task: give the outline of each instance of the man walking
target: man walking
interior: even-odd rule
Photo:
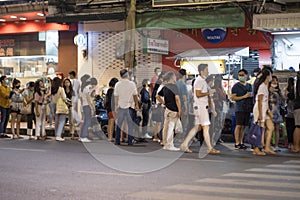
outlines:
[[[194,108],[195,120],[195,124],[194,128],[192,128],[182,144],[181,143],[180,149],[185,152],[189,153],[193,152],[187,147],[189,146],[189,142],[193,139],[196,133],[202,128],[203,132],[203,136],[208,149],[208,153],[211,154],[220,154],[220,151],[213,148],[210,141],[210,137],[209,132],[210,122],[208,110],[210,104],[210,108],[213,114],[216,115],[215,109],[212,103],[212,100],[210,100],[210,96],[215,92],[214,88],[208,91],[208,86],[205,80],[207,78],[208,74],[208,65],[206,64],[200,64],[198,67],[199,75],[196,79],[194,85]]]
[[[172,72],[168,72],[165,77],[165,79],[167,83],[161,90],[156,97],[158,101],[162,104],[166,106],[166,109],[164,115],[163,139],[164,148],[162,149],[167,150],[174,151],[178,151],[181,149],[174,147],[173,141],[174,137],[174,131],[176,122],[179,120],[180,116],[180,110],[181,106],[180,105],[179,92],[177,87],[175,83],[176,81],[176,77],[174,73]],[[164,97],[164,99],[161,98]]]
[[[248,73],[246,69],[243,69],[239,70],[238,75],[239,82],[235,84],[232,88],[232,90],[231,99],[236,102],[235,107],[235,111],[236,125],[234,133],[235,137],[235,149],[247,149],[247,146],[243,144],[243,142],[245,127],[249,125],[250,118],[250,114],[252,111],[253,99],[251,98],[252,94],[252,86],[248,83],[246,82],[248,77]]]
[[[117,125],[115,139],[115,143],[116,145],[120,145],[120,136],[122,125],[124,121],[127,122],[128,128],[128,145],[133,145],[133,129],[134,123],[131,117],[133,115],[130,113],[134,112],[134,109],[138,110],[139,108],[138,100],[137,95],[138,95],[137,90],[135,83],[129,80],[129,74],[127,70],[123,68],[120,72],[121,80],[115,85],[114,94],[117,118]],[[134,105],[134,108],[132,108],[132,105]]]

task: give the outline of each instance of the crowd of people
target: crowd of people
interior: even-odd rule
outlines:
[[[285,122],[287,132],[289,147],[293,152],[300,152],[300,73],[298,72],[296,77],[290,77],[286,88],[282,92],[279,86],[278,78],[274,76],[271,67],[265,66],[260,70],[255,70],[255,78],[248,81],[249,77],[247,70],[241,69],[238,73],[238,82],[233,85],[229,98],[222,85],[222,75],[208,75],[208,64],[199,64],[198,69],[199,74],[197,78],[189,80],[185,69],[180,69],[177,73],[171,72],[164,72],[159,68],[154,68],[155,76],[150,80],[144,79],[139,90],[135,79],[132,73],[124,68],[120,72],[120,78],[113,77],[109,83],[109,88],[105,96],[104,104],[108,115],[108,128],[107,140],[119,146],[127,138],[128,146],[151,138],[162,145],[164,150],[192,152],[189,147],[192,141],[199,140],[206,143],[208,154],[220,154],[220,151],[214,148],[221,135],[230,99],[234,104],[234,109],[236,124],[234,131],[235,143],[234,149],[245,149],[250,148],[244,144],[245,131],[251,122],[259,124],[264,130],[261,146],[253,146],[253,154],[258,155],[275,154],[279,149],[280,125]],[[92,78],[88,75],[83,76],[78,81],[75,71],[70,71],[68,78],[62,79],[56,77],[52,80],[43,78],[27,84],[25,89],[20,88],[21,82],[15,78],[10,86],[7,76],[1,76],[0,97],[0,105],[1,119],[0,128],[1,138],[7,138],[6,129],[10,118],[12,138],[23,138],[20,134],[20,125],[22,116],[26,114],[27,124],[27,134],[30,139],[46,139],[46,120],[52,126],[54,116],[55,122],[55,135],[57,141],[65,141],[62,135],[67,119],[70,127],[71,140],[75,138],[75,130],[77,126],[81,130],[78,134],[80,142],[91,142],[88,138],[88,131],[95,113],[95,104],[93,100],[98,82],[96,78]],[[150,123],[154,126],[151,135],[148,129]],[[274,142],[273,147],[271,141],[274,134]],[[33,123],[35,123],[35,131],[33,131]],[[176,142],[174,145],[174,137],[176,137]]]
[[[76,71],[70,71],[68,77],[63,79],[54,76],[53,80],[49,78],[41,78],[33,82],[29,82],[26,84],[26,88],[20,89],[21,81],[14,78],[11,85],[7,76],[0,76],[0,110],[1,114],[0,131],[0,138],[10,138],[10,136],[6,134],[7,126],[10,118],[11,126],[12,139],[24,138],[20,134],[20,128],[22,116],[26,116],[27,124],[27,134],[30,140],[32,139],[41,140],[47,138],[46,131],[46,121],[48,120],[50,128],[53,126],[53,116],[55,121],[54,120],[55,140],[61,142],[65,140],[62,136],[66,122],[68,121],[70,129],[71,139],[74,139],[75,131],[75,127],[80,127],[79,140],[82,142],[90,142],[87,135],[91,122],[91,118],[95,112],[95,108],[92,96],[98,83],[96,78],[92,78],[88,75],[84,75],[81,79],[81,83],[76,77]],[[80,98],[81,104],[82,118],[78,113],[78,104]],[[33,124],[35,124],[35,129],[33,129]]]

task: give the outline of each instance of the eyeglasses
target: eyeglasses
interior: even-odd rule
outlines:
[[[245,76],[245,74],[238,74],[238,76]]]

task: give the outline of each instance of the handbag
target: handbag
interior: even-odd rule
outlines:
[[[262,134],[264,130],[264,128],[258,125],[258,122],[254,123],[253,123],[250,128],[248,134],[247,139],[246,137],[246,142],[250,144],[255,147],[261,147],[262,145]]]
[[[23,106],[20,111],[21,114],[27,115],[32,114],[32,103],[28,103],[24,100]]]
[[[56,104],[56,114],[67,114],[65,115],[69,114],[69,109],[67,104],[65,103],[61,97],[59,97]]]

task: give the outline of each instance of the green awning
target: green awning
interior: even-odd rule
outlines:
[[[208,28],[231,27],[244,27],[245,21],[245,15],[243,11],[238,8],[217,8],[217,9],[197,11],[195,10],[181,10],[163,11],[151,12],[137,13],[136,18],[136,28],[155,28],[180,29],[203,28]]]

